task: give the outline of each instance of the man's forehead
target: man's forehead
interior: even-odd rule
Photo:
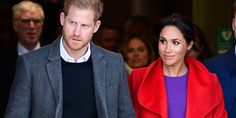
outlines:
[[[39,11],[35,10],[30,10],[32,11],[25,11],[20,14],[20,18],[29,17],[37,18],[41,18],[42,17]]]

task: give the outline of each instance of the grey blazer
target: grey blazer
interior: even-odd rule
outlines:
[[[17,62],[16,76],[12,86],[9,100],[5,116],[5,118],[61,118],[63,110],[63,94],[62,71],[61,67],[60,46],[60,38],[59,38],[51,44],[30,53],[20,56]],[[128,88],[126,73],[124,67],[122,56],[119,54],[111,52],[97,46],[91,42],[91,52],[93,67],[94,77],[95,99],[97,108],[98,118],[135,118],[135,114],[132,105]]]

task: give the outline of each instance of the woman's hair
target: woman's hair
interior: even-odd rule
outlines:
[[[161,30],[165,27],[168,26],[173,26],[179,29],[183,35],[183,36],[185,39],[187,44],[190,44],[191,41],[195,42],[195,38],[194,29],[192,22],[186,17],[180,14],[172,14],[172,15],[161,20],[158,24],[155,30],[156,31],[156,35],[159,35],[155,37],[157,38],[157,43],[159,42],[159,38]]]
[[[97,21],[102,15],[103,10],[103,6],[104,6],[101,0],[65,0],[64,5],[63,11],[65,14],[66,17],[68,14],[69,8],[73,5],[74,5],[79,8],[84,9],[93,9],[94,13],[94,21]]]

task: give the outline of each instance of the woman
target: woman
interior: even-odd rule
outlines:
[[[134,33],[127,36],[126,37],[121,47],[121,49],[120,51],[122,54],[126,63],[126,65],[125,65],[129,75],[132,70],[132,68],[138,68],[147,66],[153,61],[154,53],[153,55],[153,50],[150,43],[149,42],[147,37],[145,36],[147,35],[139,34]]]
[[[158,49],[160,57],[154,62],[147,67],[142,68],[138,69],[134,69],[129,77],[129,83],[131,95],[137,118],[227,118],[227,113],[224,107],[224,100],[221,86],[218,80],[216,75],[211,73],[199,62],[192,57],[186,56],[187,52],[191,49],[194,43],[194,32],[192,23],[184,17],[180,15],[175,14],[171,16],[162,20],[160,24],[160,31],[158,41]]]

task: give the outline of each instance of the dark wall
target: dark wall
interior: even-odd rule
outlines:
[[[184,14],[190,17],[192,16],[192,0],[144,0],[145,4],[145,6],[141,7],[146,11],[144,15],[148,20],[152,23],[164,16],[168,15],[174,12],[179,12]],[[42,36],[42,40],[45,42],[50,42],[54,40],[60,34],[61,28],[59,21],[59,15],[63,5],[63,0],[32,0],[41,4],[43,7],[45,11],[45,17],[44,28]],[[110,24],[112,25],[116,25],[122,32],[124,23],[128,17],[129,18],[132,14],[132,5],[133,7],[131,0],[103,0],[105,4],[104,12],[102,17],[101,19],[102,21],[102,25]],[[16,3],[17,3],[22,0],[1,0],[0,3],[0,46],[10,43],[15,39],[15,32],[13,31],[11,23],[12,15],[11,7]]]

